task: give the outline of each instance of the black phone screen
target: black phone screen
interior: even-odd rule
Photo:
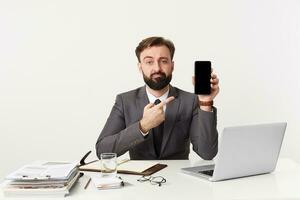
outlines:
[[[211,62],[209,61],[195,61],[195,94],[210,94],[211,92],[211,85],[210,81],[211,77]]]

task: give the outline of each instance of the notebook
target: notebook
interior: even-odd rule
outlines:
[[[117,168],[117,172],[123,174],[143,175],[148,176],[168,166],[165,164],[161,164],[157,162],[153,161],[146,161],[134,160],[130,160],[128,161],[118,165]],[[80,171],[86,171],[101,172],[101,162],[100,160],[97,160],[81,166],[79,168]]]
[[[104,178],[98,175],[93,175],[92,177],[91,175],[92,181],[97,189],[102,189],[100,190],[107,189],[111,189],[120,188],[124,186],[124,183],[121,177],[116,177]]]

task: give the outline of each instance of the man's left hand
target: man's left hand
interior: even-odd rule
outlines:
[[[217,76],[213,71],[211,74],[211,80],[210,78],[211,86],[211,93],[208,95],[198,95],[199,102],[200,101],[206,102],[213,101],[215,97],[216,97],[219,92],[220,88],[219,90],[219,80]],[[193,75],[193,85],[195,82],[195,78]]]

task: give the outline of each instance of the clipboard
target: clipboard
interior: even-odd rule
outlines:
[[[167,165],[151,161],[130,160],[127,161],[129,162],[120,163],[119,167],[118,165],[117,173],[124,174],[140,175],[147,176],[151,175],[167,167]],[[81,159],[79,169],[80,171],[101,172],[100,164],[101,160],[96,160],[86,163],[85,162],[86,157],[92,152],[90,151]]]

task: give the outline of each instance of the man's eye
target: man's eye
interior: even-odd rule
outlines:
[[[150,64],[149,65],[153,64],[153,61],[146,61],[146,64]]]
[[[167,64],[169,62],[166,60],[162,60],[162,63]]]

